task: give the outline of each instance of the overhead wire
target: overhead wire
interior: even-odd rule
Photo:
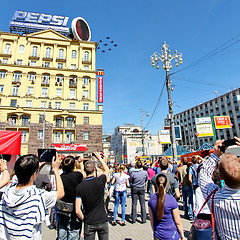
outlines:
[[[149,124],[154,116],[156,111],[161,98],[163,93],[163,91],[165,87],[166,79],[165,80],[162,87],[161,91],[156,104],[152,114],[151,115],[148,122],[144,128],[142,129],[146,129]]]
[[[224,46],[228,44],[235,39],[240,36],[240,33],[234,37],[221,45],[215,49],[213,50],[209,53],[200,58],[187,66],[186,67],[172,73],[169,75],[173,75],[178,73],[195,66],[209,59],[219,53],[223,51],[240,42],[240,39],[237,40],[229,45],[225,47]],[[223,47],[225,48],[222,48]]]

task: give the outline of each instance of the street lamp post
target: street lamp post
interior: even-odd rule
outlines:
[[[168,45],[164,42],[161,50],[161,54],[157,52],[150,56],[152,65],[153,67],[155,66],[158,70],[159,66],[159,60],[160,62],[161,60],[163,69],[166,71],[166,83],[168,98],[168,108],[169,112],[168,116],[168,120],[170,124],[170,136],[172,148],[172,154],[174,159],[177,159],[177,152],[175,135],[175,131],[173,117],[173,104],[171,96],[171,91],[173,91],[172,85],[172,81],[170,79],[170,70],[172,67],[172,60],[175,60],[175,65],[177,66],[182,63],[182,54],[176,51],[172,55]]]
[[[141,108],[140,111],[140,118],[141,124],[142,134],[141,138],[142,136],[142,155],[144,156],[145,155],[144,142],[144,136],[143,121],[143,117],[144,115],[149,116],[149,113],[145,111],[144,112]]]

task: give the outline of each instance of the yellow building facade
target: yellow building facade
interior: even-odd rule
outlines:
[[[36,153],[38,148],[49,148],[54,144],[82,144],[87,146],[87,152],[98,151],[102,150],[102,106],[97,104],[96,81],[96,42],[74,40],[62,35],[54,30],[50,29],[33,33],[27,35],[23,34],[0,32],[0,130],[18,131],[22,131],[22,139],[21,154]]]

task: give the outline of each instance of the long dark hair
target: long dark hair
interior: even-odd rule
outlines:
[[[164,190],[167,184],[167,179],[165,175],[163,174],[159,174],[156,179],[156,185],[158,190],[157,191],[157,220],[161,220],[163,218],[164,214],[164,208],[165,196],[165,192]]]

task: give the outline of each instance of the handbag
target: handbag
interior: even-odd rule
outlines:
[[[59,200],[57,200],[56,205],[56,207],[58,211],[57,213],[61,215],[63,215],[69,217],[70,217],[72,212],[73,212],[74,207],[73,203],[69,203]]]
[[[188,240],[215,240],[215,229],[214,210],[214,196],[218,188],[216,188],[211,192],[205,201],[198,213],[195,220],[191,227],[190,232],[188,236]],[[212,205],[211,214],[202,214],[200,213],[211,197],[212,197]]]

